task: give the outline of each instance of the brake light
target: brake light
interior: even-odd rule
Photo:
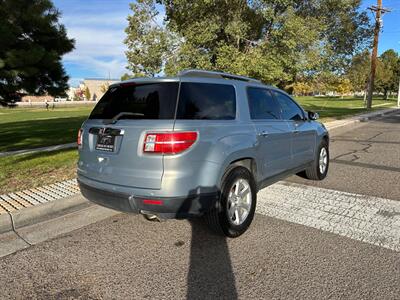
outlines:
[[[82,146],[83,130],[81,127],[78,132],[77,140],[77,144],[80,149]]]
[[[197,139],[197,132],[170,132],[166,133],[148,133],[146,134],[143,148],[143,152],[148,153],[175,154],[185,151],[193,145]]]

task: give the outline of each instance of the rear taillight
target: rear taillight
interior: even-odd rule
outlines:
[[[77,144],[80,149],[82,146],[83,131],[82,127],[80,130],[79,128],[77,139]]]
[[[147,133],[144,141],[143,152],[148,153],[171,154],[176,154],[185,151],[193,145],[197,139],[197,132],[169,132],[167,133]]]

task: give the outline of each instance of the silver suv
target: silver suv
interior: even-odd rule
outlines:
[[[172,78],[141,78],[125,81],[112,85],[98,103],[79,131],[78,140],[80,158],[78,164],[78,181],[82,194],[92,202],[121,211],[138,213],[159,218],[186,218],[202,214],[214,230],[226,236],[235,237],[246,231],[254,217],[257,191],[292,174],[297,174],[313,180],[323,180],[327,174],[329,161],[329,139],[327,129],[315,119],[319,116],[311,111],[307,113],[286,93],[276,88],[265,85],[254,79],[224,73],[195,70],[187,70]]]

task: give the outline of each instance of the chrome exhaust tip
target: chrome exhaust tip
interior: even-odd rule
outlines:
[[[161,218],[157,215],[148,213],[142,211],[141,213],[146,220],[154,222],[161,222],[165,221],[165,220]]]

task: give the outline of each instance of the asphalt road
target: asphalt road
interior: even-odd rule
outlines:
[[[76,298],[89,299],[113,298],[124,299],[216,299],[272,299],[312,299],[335,298],[358,299],[398,299],[400,292],[400,258],[399,253],[314,229],[258,215],[250,231],[240,238],[228,240],[210,235],[200,222],[170,221],[161,224],[146,221],[140,216],[119,215],[3,258],[0,262],[0,276],[2,283],[0,298],[5,299],[21,298],[64,299]]]
[[[27,298],[50,299],[147,299],[237,299],[400,299],[400,253],[332,233],[258,214],[248,233],[236,239],[225,239],[210,234],[200,221],[170,221],[159,223],[145,221],[141,216],[120,214],[31,247],[0,259],[0,276],[1,280],[0,299]],[[332,162],[329,176],[324,183],[307,182],[294,177],[289,180],[333,189],[400,200],[399,174],[400,114],[350,128],[346,133],[343,128],[332,135]]]
[[[323,181],[319,182],[311,181],[293,175],[288,181],[309,185],[362,194],[391,199],[396,200],[400,200],[400,112],[376,120],[363,123],[334,130],[331,134],[330,153],[330,168],[328,177]]]

